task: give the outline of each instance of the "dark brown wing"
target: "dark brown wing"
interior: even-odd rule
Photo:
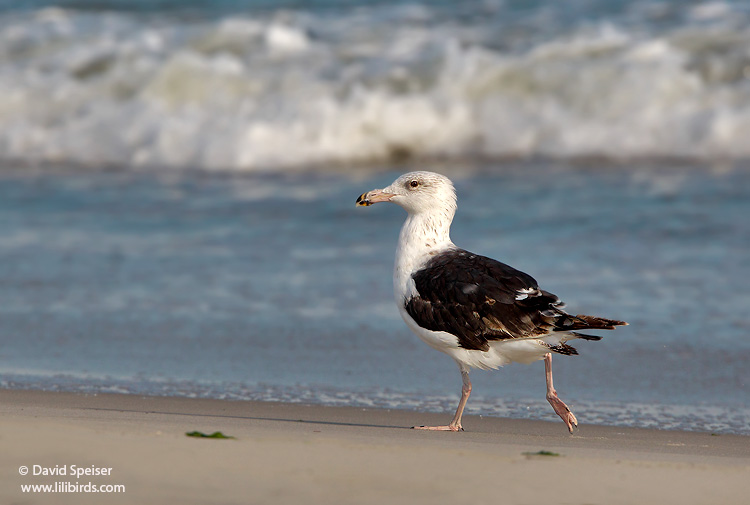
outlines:
[[[462,250],[457,249],[436,256],[412,276],[419,294],[405,301],[406,311],[420,326],[435,331],[444,331],[457,336],[460,347],[473,350],[489,350],[488,341],[542,336],[557,330],[564,331],[588,328],[610,328],[602,323],[614,324],[622,322],[591,318],[587,320],[569,315],[562,310],[563,305],[557,296],[539,288],[534,278],[498,261]]]

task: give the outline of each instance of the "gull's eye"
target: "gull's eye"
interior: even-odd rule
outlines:
[[[412,180],[409,184],[410,187],[412,188],[416,188],[420,185],[419,181],[415,180]]]

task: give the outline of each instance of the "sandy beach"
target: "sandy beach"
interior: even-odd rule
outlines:
[[[750,437],[582,425],[575,435],[568,435],[563,423],[466,416],[462,433],[422,432],[408,429],[411,425],[444,421],[445,415],[389,410],[123,395],[90,395],[0,389],[0,502],[14,504],[59,503],[225,504],[270,503],[410,503],[441,503],[734,504],[746,503],[750,476]],[[62,490],[90,483],[115,492],[105,494],[86,492],[24,492],[24,484],[55,484]],[[237,438],[229,440],[191,438],[184,433],[197,430],[208,434],[217,431]],[[64,468],[66,475],[32,475],[57,468]],[[558,455],[534,455],[544,450]],[[75,472],[91,472],[76,479]]]
[[[0,7],[0,505],[72,504],[345,505],[750,505],[750,291],[736,281],[750,278],[750,141],[750,11],[746,2],[657,0],[489,1],[318,0],[281,2],[222,0],[15,0]],[[507,361],[483,352],[478,361],[462,433],[412,430],[413,425],[445,425],[452,417],[462,385],[447,334],[456,336],[460,354],[513,335],[508,357],[523,362],[530,352],[554,352],[554,384],[582,425],[571,435],[545,400],[550,362],[494,367]],[[357,198],[414,171],[437,172],[453,182],[420,175],[390,187],[376,208],[358,208]],[[573,346],[529,349],[529,335],[540,336],[544,332],[585,331]],[[614,331],[561,316],[557,295],[570,312],[630,323]]]

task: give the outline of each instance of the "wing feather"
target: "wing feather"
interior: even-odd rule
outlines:
[[[553,331],[567,314],[561,310],[562,304],[556,295],[540,289],[533,277],[498,261],[457,249],[435,257],[412,276],[418,295],[406,300],[406,310],[419,325],[434,331],[444,331],[457,336],[462,348],[488,351],[490,341],[532,337],[545,335]]]

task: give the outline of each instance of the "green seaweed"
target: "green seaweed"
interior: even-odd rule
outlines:
[[[541,456],[556,457],[560,456],[560,454],[555,452],[545,450],[541,450],[537,452],[526,452],[522,453],[523,455],[530,456]]]
[[[192,437],[204,438],[221,439],[234,439],[237,437],[232,436],[228,436],[219,431],[217,431],[211,434],[207,434],[199,431],[193,431],[191,432],[187,432],[185,436]]]

